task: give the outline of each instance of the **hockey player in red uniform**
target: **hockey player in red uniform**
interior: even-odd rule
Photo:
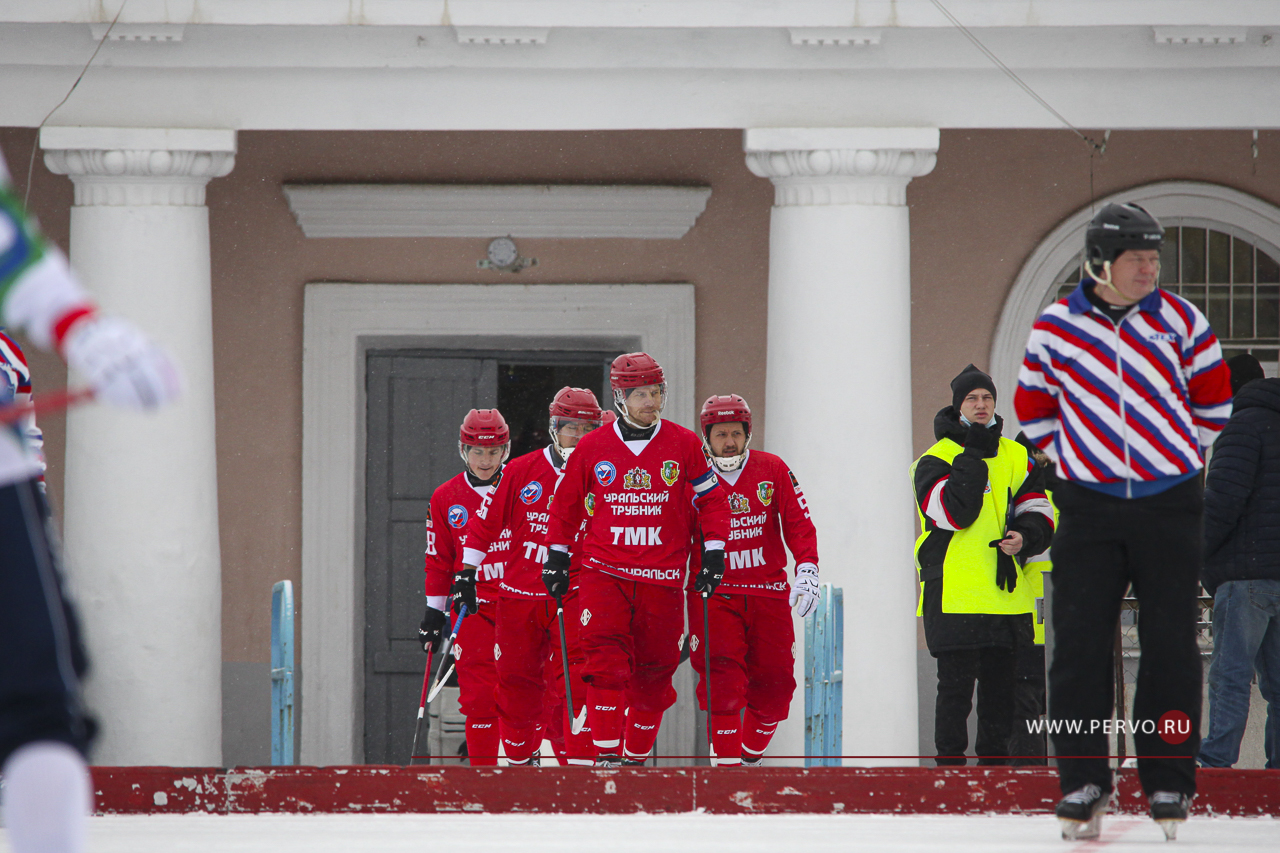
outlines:
[[[469,520],[479,511],[485,498],[498,483],[510,449],[509,429],[498,409],[472,410],[465,417],[460,430],[459,451],[467,469],[438,487],[431,497],[426,525],[425,590],[428,604],[418,634],[425,651],[437,651],[449,629],[447,613],[451,596],[455,613],[465,600],[468,609],[452,649],[457,665],[461,712],[466,716],[466,744],[471,766],[496,765],[499,748],[498,717],[495,699],[494,620],[496,605],[493,592],[502,575],[510,544],[509,531],[500,532],[478,572],[463,566],[464,533]]]
[[[728,504],[693,432],[660,417],[667,393],[662,368],[644,352],[621,355],[611,365],[610,380],[620,420],[583,438],[570,458],[552,504],[543,579],[552,596],[562,595],[569,587],[570,552],[585,518],[586,530],[580,546],[581,641],[586,651],[587,711],[599,765],[642,764],[653,748],[663,713],[677,698],[670,680],[679,662],[684,626],[682,589],[691,546],[692,513],[696,510],[704,539],[696,588],[710,593],[724,574],[724,545],[728,532]]]
[[[566,387],[557,393],[549,407],[552,444],[517,458],[505,465],[502,481],[467,525],[463,562],[469,569],[481,564],[502,529],[510,528],[512,548],[504,574],[496,589],[498,600],[496,628],[498,689],[497,697],[502,745],[509,765],[528,765],[541,739],[539,724],[546,717],[557,756],[570,764],[594,764],[594,751],[587,728],[574,735],[569,721],[586,699],[578,634],[580,612],[576,582],[558,602],[549,595],[541,579],[549,510],[557,482],[572,451],[582,437],[600,426],[604,415],[593,393],[585,389]],[[563,606],[575,709],[566,710],[557,608]],[[570,719],[556,724],[567,714]]]
[[[715,765],[759,765],[779,722],[786,718],[795,688],[794,669],[795,636],[790,607],[803,619],[819,602],[817,537],[803,493],[788,466],[776,455],[748,448],[751,434],[751,412],[745,400],[738,395],[712,396],[703,404],[700,419],[705,445],[731,509],[726,576],[708,602],[711,647],[710,720]],[[688,591],[691,661],[700,678],[699,703],[706,710],[705,654],[696,653],[705,640],[702,597],[691,585]],[[785,544],[796,560],[794,587],[787,584]]]

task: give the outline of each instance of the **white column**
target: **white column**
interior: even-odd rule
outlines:
[[[910,235],[905,189],[910,180],[933,170],[939,138],[937,129],[836,128],[832,129],[748,129],[743,140],[749,169],[776,185],[770,236],[766,393],[767,447],[790,463],[804,489],[818,530],[821,579],[844,589],[843,752],[847,755],[917,755],[918,737],[913,502],[907,474],[912,458]],[[772,753],[803,755],[803,636],[797,643],[797,692],[788,721],[779,727]],[[915,765],[915,760],[859,760],[845,765]]]
[[[217,501],[209,230],[204,185],[232,170],[236,133],[226,130],[74,128],[44,128],[40,140],[49,169],[73,179],[76,201],[71,213],[70,262],[104,310],[130,318],[171,352],[185,375],[186,393],[178,403],[150,416],[93,404],[70,412],[67,423],[64,522],[67,569],[83,615],[92,669],[87,688],[88,703],[104,725],[93,762],[106,765],[221,765],[221,579]]]

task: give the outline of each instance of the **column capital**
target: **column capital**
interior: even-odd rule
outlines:
[[[205,186],[210,179],[225,176],[233,169],[236,149],[236,131],[221,129],[51,127],[41,130],[40,145],[45,152],[45,163],[51,171],[69,176],[75,185],[75,206],[202,206],[205,202]]]
[[[744,147],[748,169],[757,176],[770,178],[775,186],[775,206],[830,205],[906,205],[905,190],[912,178],[928,174],[935,167],[940,135],[937,128],[758,128],[744,131]]]

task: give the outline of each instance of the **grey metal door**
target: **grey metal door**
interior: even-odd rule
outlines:
[[[424,524],[432,490],[462,470],[457,448],[457,426],[470,408],[494,407],[497,393],[497,360],[474,358],[427,358],[391,353],[370,353],[367,360],[367,426],[364,743],[366,763],[408,764],[426,657],[417,642],[416,631],[423,609]]]

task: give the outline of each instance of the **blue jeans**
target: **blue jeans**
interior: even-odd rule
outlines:
[[[1214,649],[1208,676],[1209,730],[1200,747],[1199,763],[1207,767],[1230,767],[1237,761],[1249,711],[1252,676],[1256,670],[1260,692],[1268,704],[1265,733],[1266,769],[1280,768],[1280,580],[1237,580],[1222,583],[1215,592],[1213,618]]]

